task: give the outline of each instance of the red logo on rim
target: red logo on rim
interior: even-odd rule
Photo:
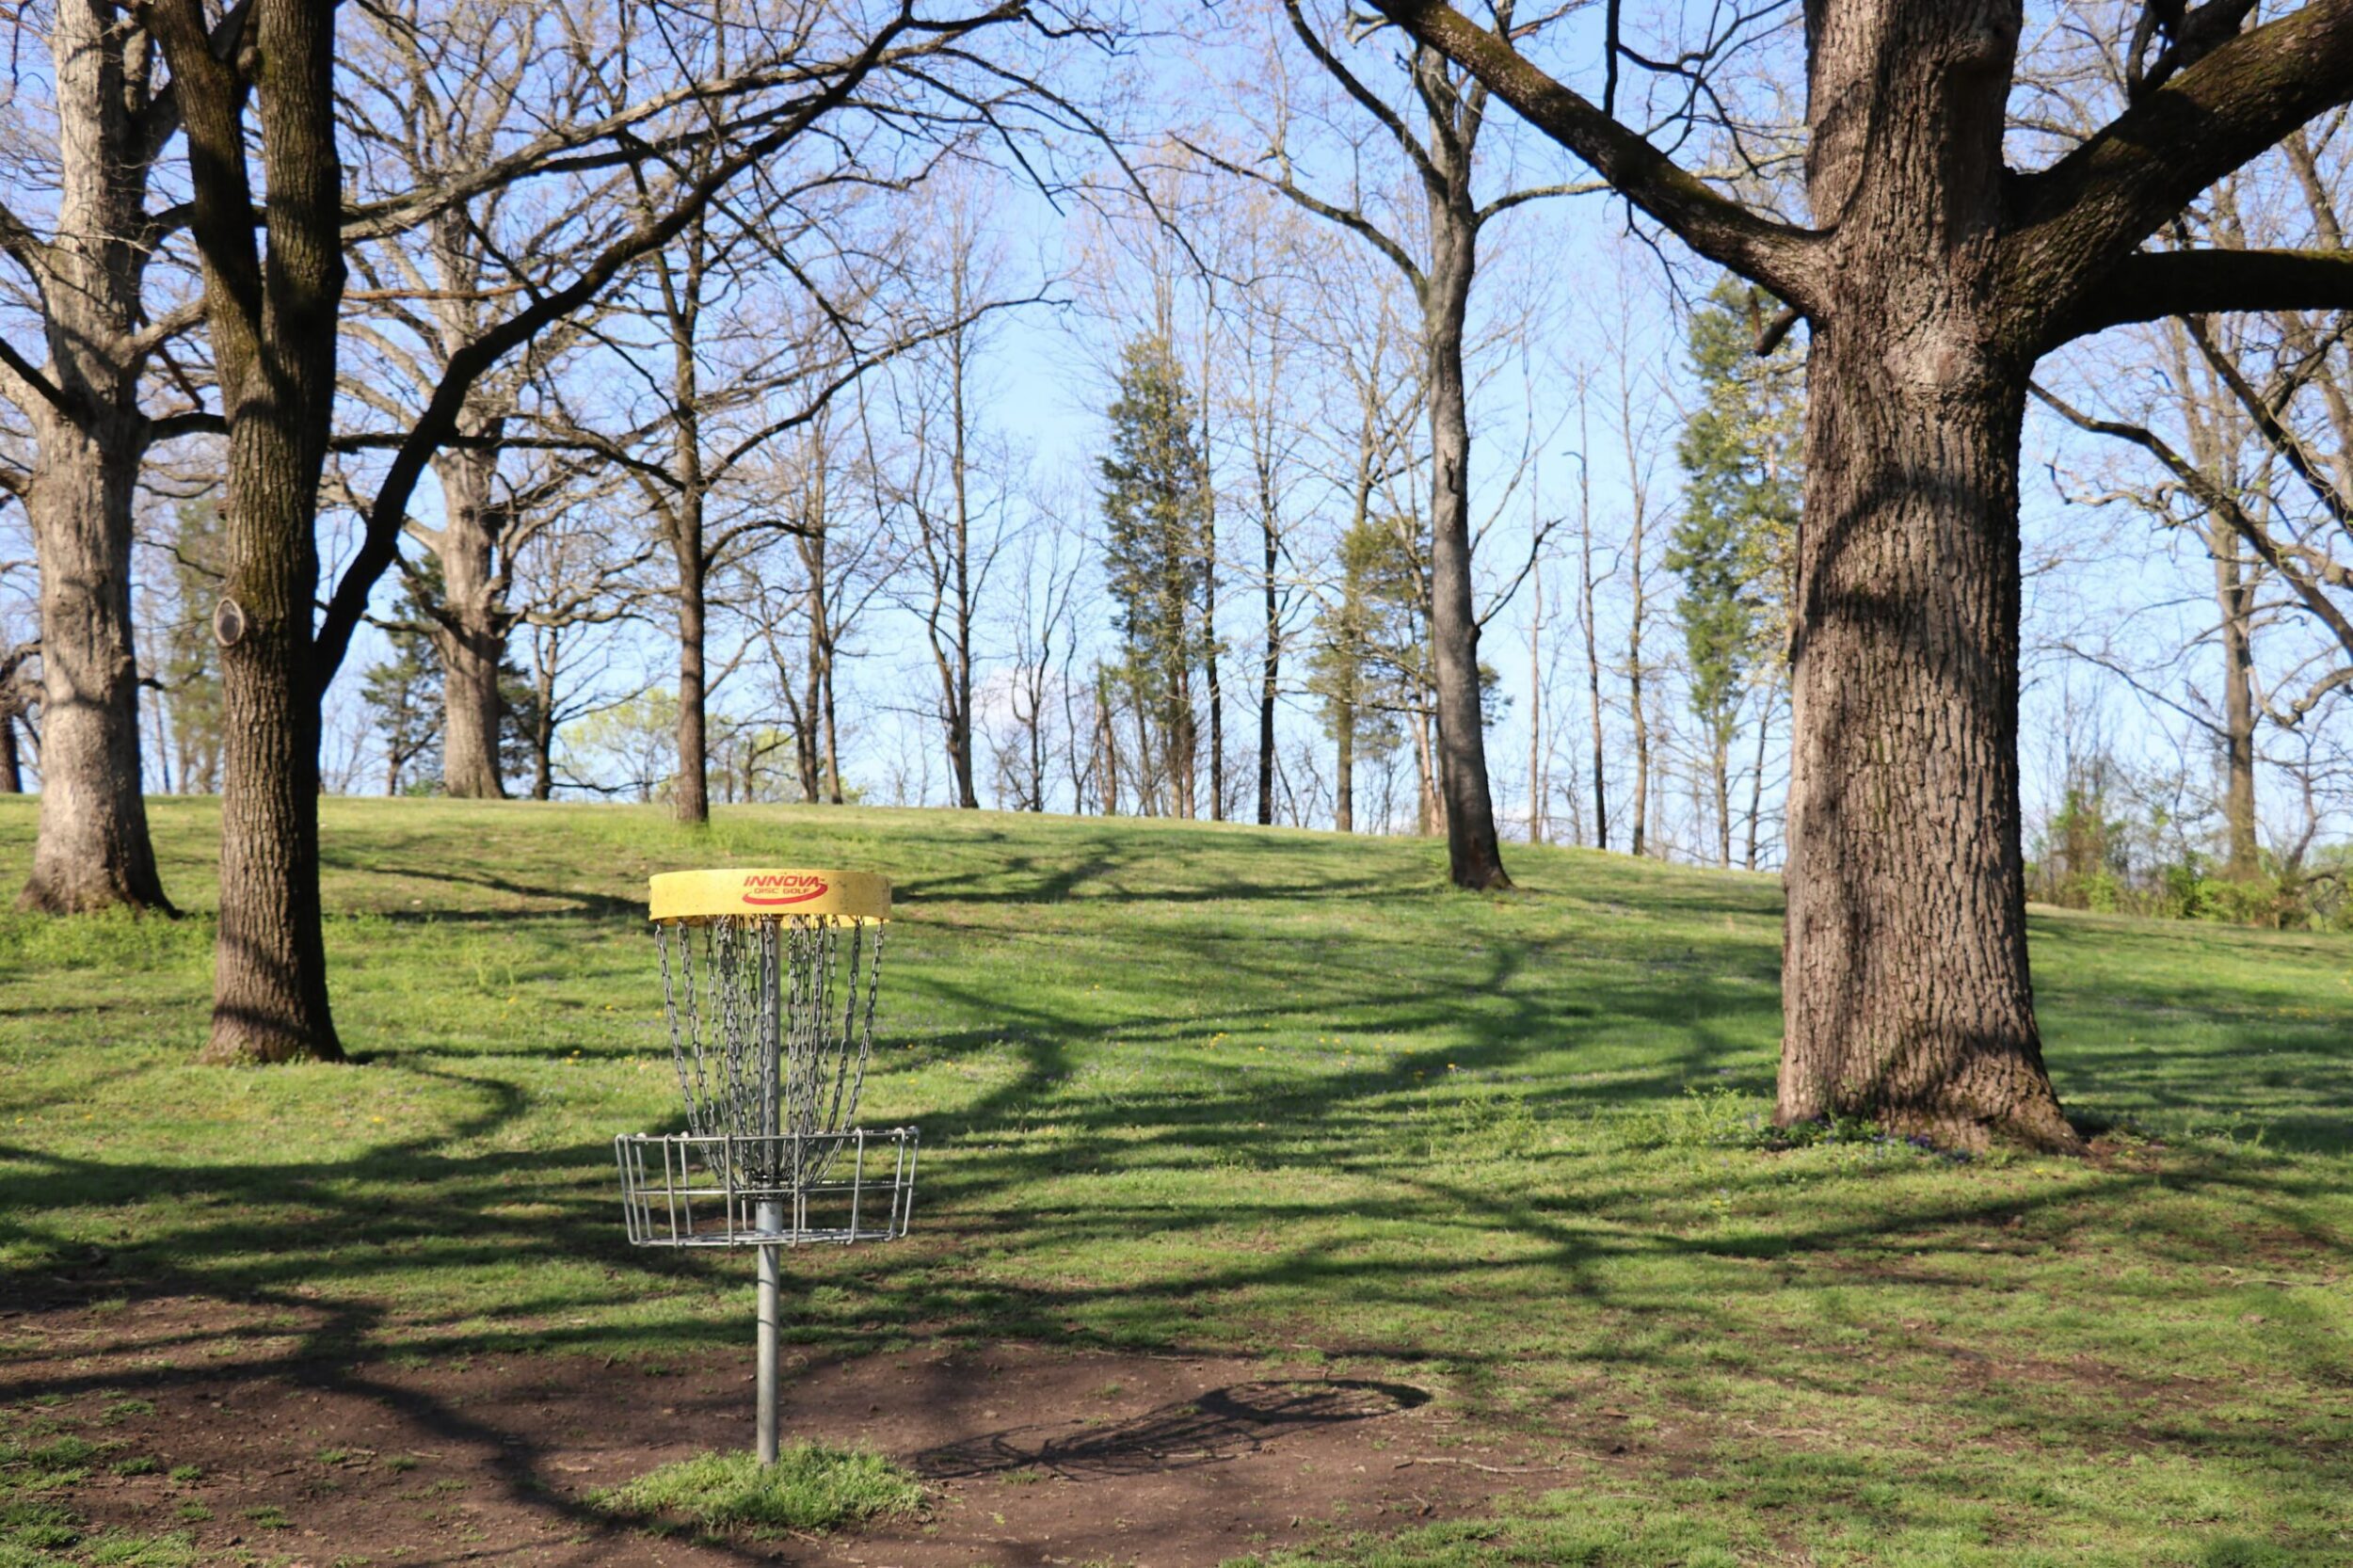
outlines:
[[[824,877],[801,873],[760,873],[745,876],[741,895],[744,904],[767,906],[799,904],[824,897],[830,889]]]

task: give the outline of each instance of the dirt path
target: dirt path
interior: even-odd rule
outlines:
[[[935,1347],[794,1368],[785,1419],[792,1434],[872,1445],[915,1467],[933,1494],[923,1520],[833,1539],[700,1543],[616,1527],[584,1505],[584,1494],[704,1448],[746,1447],[750,1434],[749,1352],[681,1357],[659,1371],[574,1356],[484,1356],[461,1363],[346,1365],[289,1356],[304,1325],[283,1315],[237,1328],[225,1355],[220,1303],[151,1298],[101,1316],[80,1307],[9,1313],[0,1322],[12,1351],[0,1365],[0,1397],[19,1443],[46,1431],[112,1444],[83,1480],[52,1496],[98,1525],[140,1533],[189,1530],[204,1561],[416,1568],[463,1562],[521,1565],[802,1563],[883,1568],[1108,1563],[1189,1568],[1344,1529],[1382,1530],[1484,1508],[1497,1491],[1544,1485],[1509,1449],[1479,1446],[1446,1401],[1412,1384],[1325,1374],[1303,1377],[1241,1359],[1167,1359],[1001,1344],[978,1351]],[[120,1476],[111,1465],[152,1457],[152,1472]],[[200,1480],[172,1481],[170,1469],[199,1465]]]

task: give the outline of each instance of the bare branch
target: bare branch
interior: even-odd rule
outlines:
[[[2140,100],[2058,163],[2016,182],[2012,209],[2018,216],[2004,256],[2008,293],[2043,321],[2072,316],[2142,244],[2202,191],[2329,108],[2353,100],[2353,0],[2310,0],[2297,10],[2231,40]]]
[[[1627,127],[1526,59],[1505,40],[1438,0],[1373,0],[1380,12],[1461,64],[1539,129],[1577,155],[1629,201],[1679,236],[1689,247],[1809,311],[1819,299],[1812,264],[1822,236],[1766,217],[1712,189]]]
[[[2353,254],[2343,250],[2237,250],[2215,248],[2136,253],[2122,261],[2053,333],[2050,346],[2111,327],[2169,317],[2237,312],[2318,310],[2353,311]]]

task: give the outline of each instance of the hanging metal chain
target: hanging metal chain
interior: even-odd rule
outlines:
[[[762,1184],[813,1182],[832,1161],[838,1146],[821,1136],[842,1130],[856,1112],[869,1063],[879,984],[882,934],[878,921],[870,944],[862,922],[805,916],[717,916],[702,921],[658,922],[656,930],[674,1064],[690,1129],[697,1135],[732,1137],[737,1179]]]

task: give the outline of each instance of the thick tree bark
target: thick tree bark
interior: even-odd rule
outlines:
[[[154,862],[142,793],[137,679],[132,618],[132,505],[149,426],[137,405],[141,281],[146,255],[144,200],[152,159],[147,124],[149,43],[131,22],[93,0],[56,0],[51,32],[59,153],[56,238],[38,250],[53,400],[25,396],[37,449],[24,497],[39,564],[43,719],[40,807],[31,874],[18,901],[21,908],[62,915],[118,905],[170,912]]]
[[[154,863],[141,788],[138,683],[132,623],[132,501],[141,447],[136,412],[119,406],[89,412],[87,428],[44,408],[36,419],[38,456],[25,499],[39,562],[42,690],[41,800],[31,875],[17,903],[24,909],[54,914],[80,913],[118,905],[171,912]]]
[[[2077,1144],[2044,1073],[2028,969],[2017,767],[2018,601],[2017,466],[2025,392],[2024,367],[1988,360],[1959,323],[1930,319],[1909,343],[1833,329],[1816,337],[1808,383],[1813,433],[1800,566],[1801,635],[1798,644],[1785,983],[1786,1030],[1778,1118],[1785,1124],[1833,1114],[1870,1115],[1891,1129],[1970,1148],[1998,1139],[2061,1150]],[[1855,300],[1843,320],[1906,320]]]
[[[498,458],[496,448],[458,447],[438,454],[434,465],[444,500],[444,523],[431,541],[442,572],[443,597],[435,610],[434,644],[442,666],[442,778],[445,793],[457,798],[505,798],[499,752],[503,703],[499,686],[511,624],[495,580],[500,535],[505,520],[493,490]]]
[[[2004,104],[2021,18],[2009,0],[1903,11],[1901,48],[1887,34],[1899,19],[1881,5],[1830,6],[1813,20],[1809,197],[1815,212],[1844,214],[1809,362],[1808,477],[1799,558],[1781,1122],[1850,1113],[1954,1147],[2009,1141],[2055,1150],[2079,1146],[2044,1071],[2028,968],[2017,753],[2019,650],[2018,463],[2030,357],[1997,301]]]
[[[265,168],[265,259],[255,248],[239,82],[232,68],[215,54],[194,0],[170,0],[157,7],[195,168],[193,225],[204,264],[207,312],[229,436],[224,592],[213,624],[221,645],[225,756],[219,929],[212,1035],[200,1060],[220,1063],[342,1058],[328,1002],[317,884],[318,694],[312,664],[312,608],[318,582],[313,519],[333,401],[337,314],[345,275],[341,246],[341,170],[334,137],[332,6],[311,0],[258,0],[252,19],[261,63],[256,82]]]

